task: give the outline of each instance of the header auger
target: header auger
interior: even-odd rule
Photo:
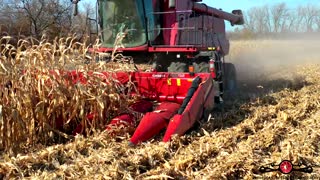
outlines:
[[[129,143],[134,145],[151,138],[167,127],[163,140],[168,142],[173,134],[182,135],[193,126],[196,121],[208,115],[216,105],[222,103],[223,93],[227,90],[233,90],[236,85],[236,74],[234,65],[224,62],[223,57],[229,53],[229,42],[226,36],[225,27],[225,19],[233,25],[242,25],[244,22],[241,10],[235,10],[230,13],[202,4],[200,0],[98,0],[97,4],[99,29],[102,47],[92,50],[99,53],[112,53],[119,32],[125,35],[121,41],[122,47],[117,49],[117,53],[121,53],[124,56],[132,57],[135,62],[147,62],[151,60],[153,64],[151,72],[118,72],[115,77],[121,79],[121,83],[126,83],[130,75],[137,88],[137,92],[132,92],[133,96],[138,93],[143,98],[132,106],[133,110],[144,114]],[[135,117],[128,113],[115,117],[108,126],[107,130],[112,130],[114,126],[134,126]],[[78,133],[81,128],[77,128],[73,133]],[[78,0],[73,1],[76,7]],[[78,11],[75,7],[74,15]],[[151,103],[156,101],[157,104]]]

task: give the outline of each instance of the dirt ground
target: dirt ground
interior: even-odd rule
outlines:
[[[234,63],[237,69],[239,90],[237,94],[231,97],[226,97],[224,110],[217,110],[212,116],[211,121],[200,121],[199,125],[182,137],[176,137],[171,143],[163,143],[158,141],[161,135],[153,140],[136,147],[127,147],[129,136],[112,139],[103,134],[88,138],[78,137],[73,142],[47,147],[40,147],[28,154],[11,157],[4,155],[0,162],[0,179],[18,178],[35,179],[146,179],[228,179],[243,178],[247,179],[258,178],[295,178],[320,177],[320,129],[320,53],[319,49],[320,43],[316,41],[289,40],[285,41],[269,40],[261,41],[237,41],[231,42],[231,52],[225,61]],[[288,176],[277,172],[260,173],[259,168],[265,166],[269,167],[271,163],[278,164],[283,160],[290,160],[295,164],[302,163],[301,167],[313,166],[313,173],[292,172]]]

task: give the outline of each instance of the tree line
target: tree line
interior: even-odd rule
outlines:
[[[75,33],[80,39],[88,34],[88,20],[94,13],[94,5],[87,3],[78,3],[82,5],[81,10],[77,17],[72,15],[72,3],[68,0],[0,0],[0,31],[2,36],[9,35],[18,38],[31,36],[38,39],[45,35],[48,39],[52,39],[56,37],[64,37]]]
[[[315,5],[311,4],[302,5],[292,9],[288,8],[287,3],[280,3],[272,6],[264,5],[266,6],[252,8],[246,13],[245,17],[246,21],[245,28],[253,32],[262,33],[268,33],[272,32],[276,33],[285,32],[311,32],[320,31],[320,7]]]
[[[244,38],[262,37],[271,36],[275,36],[279,37],[285,35],[299,35],[313,34],[320,33],[320,7],[314,4],[307,4],[298,6],[294,8],[290,8],[286,3],[279,3],[272,5],[265,5],[263,6],[250,8],[249,10],[244,13],[245,25],[241,28],[235,28],[234,32],[230,34],[237,37]]]
[[[75,33],[81,39],[89,35],[90,18],[95,18],[95,3],[85,2],[81,1],[78,5],[83,6],[79,8],[80,11],[78,16],[72,16],[72,3],[68,0],[0,0],[0,29],[1,35],[7,34],[18,37],[31,36],[38,38],[45,36],[49,38],[62,37]],[[320,32],[320,7],[312,4],[301,5],[295,8],[291,8],[285,3],[280,3],[273,5],[267,5],[259,7],[254,7],[244,12],[245,22],[245,26],[236,28],[235,29],[231,36],[241,38],[250,38],[260,36],[273,35],[287,33],[305,33]]]

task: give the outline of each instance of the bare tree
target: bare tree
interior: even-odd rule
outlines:
[[[255,13],[253,9],[248,10],[245,14],[244,12],[244,19],[246,23],[244,25],[245,29],[246,29],[252,32],[256,32],[256,22]]]
[[[85,37],[90,36],[90,32],[91,28],[96,28],[90,25],[92,24],[90,20],[91,19],[95,19],[96,17],[95,7],[94,4],[87,2],[85,2],[80,5],[83,6],[79,9],[82,9],[76,17],[75,15],[72,19],[72,24],[71,28],[72,28],[70,32],[76,33],[78,37],[79,41],[81,39],[87,38]]]
[[[93,3],[86,2],[80,3],[81,6],[79,15],[75,17],[72,14],[72,3],[68,0],[0,0],[0,32],[10,32],[10,35],[18,36],[23,35],[27,36],[31,35],[37,38],[46,35],[50,40],[58,36],[64,36],[72,33],[77,33],[81,39],[89,35],[89,18],[95,19],[95,7]],[[95,27],[94,23],[91,24]]]
[[[314,31],[316,24],[317,19],[320,15],[319,10],[317,7],[310,4],[303,6],[299,6],[298,11],[298,15],[300,16],[301,24],[302,27],[299,28],[303,31],[310,32]]]
[[[26,17],[27,17],[30,24],[30,30],[34,36],[38,38],[47,30],[51,27],[56,28],[54,27],[60,26],[69,22],[63,22],[63,20],[66,20],[69,13],[71,7],[71,3],[67,0],[60,1],[58,0],[23,0],[19,1],[17,0],[15,4],[16,4],[16,9],[18,9],[22,10],[26,13]]]
[[[320,32],[320,7],[311,4],[305,5],[301,5],[293,9],[289,9],[285,3],[279,3],[270,7],[266,5],[259,7],[254,7],[245,12],[245,21],[246,23],[244,29],[260,34],[269,33],[294,32],[311,32],[316,30]]]
[[[270,17],[269,11],[269,7],[266,5],[262,7],[254,7],[249,10],[245,17],[246,23],[245,27],[250,30],[254,32],[261,33],[267,33],[271,31],[271,25],[269,17]]]
[[[286,18],[284,20],[286,24],[286,25],[287,26],[283,27],[282,32],[299,32],[299,27],[298,18],[299,20],[296,10],[290,10],[292,11],[288,11]]]
[[[18,38],[22,35],[30,35],[29,29],[30,25],[28,20],[23,11],[18,9],[14,8],[15,4],[13,0],[1,0],[6,2],[0,6],[0,19],[1,33],[5,33],[14,37]]]
[[[317,32],[320,32],[320,7],[318,10],[319,16],[317,16],[317,18],[315,20],[317,27]]]
[[[285,3],[281,3],[274,5],[270,10],[270,14],[273,27],[273,32],[278,33],[284,30],[286,25],[288,14],[288,10]]]

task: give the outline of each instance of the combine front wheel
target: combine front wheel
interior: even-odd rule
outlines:
[[[187,72],[187,67],[186,63],[180,62],[172,62],[168,68],[168,72]]]
[[[209,64],[206,62],[202,62],[198,63],[193,63],[194,68],[194,72],[197,73],[209,73]]]

